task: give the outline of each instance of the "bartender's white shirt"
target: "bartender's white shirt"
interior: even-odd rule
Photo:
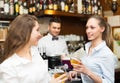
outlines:
[[[54,40],[53,42],[52,37],[52,36],[49,32],[47,35],[40,39],[38,44],[39,52],[42,52],[44,47],[47,55],[48,56],[52,56],[59,55],[63,55],[68,54],[67,44],[66,44],[65,40],[59,37],[58,36],[59,39],[58,40]]]
[[[2,63],[0,65],[0,83],[48,83],[48,81],[50,78],[50,77],[47,70],[47,66],[39,54],[38,50],[34,47],[32,49],[31,47],[32,61],[28,60],[24,58],[19,57],[16,53],[11,56],[11,57],[7,59]]]

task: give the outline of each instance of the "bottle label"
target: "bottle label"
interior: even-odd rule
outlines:
[[[65,4],[65,12],[68,12],[68,8],[69,9],[67,4],[66,6]]]
[[[9,12],[9,4],[6,3],[4,6],[6,7],[4,7],[4,11],[7,15]]]
[[[29,10],[30,14],[31,12],[32,14],[33,8],[30,7]]]
[[[33,7],[32,10],[34,13],[36,11],[35,7]]]
[[[53,7],[54,10],[57,10],[58,8],[57,4],[54,4]]]
[[[14,7],[12,3],[10,6],[10,15],[13,15],[14,13]]]
[[[49,4],[49,9],[53,9],[53,4]]]
[[[20,14],[23,14],[23,6],[20,6]]]
[[[42,4],[40,4],[40,6],[39,7],[41,11],[42,9]]]
[[[17,3],[15,6],[15,10],[18,14],[19,10],[19,5]]]

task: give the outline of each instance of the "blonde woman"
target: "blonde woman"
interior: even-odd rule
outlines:
[[[72,66],[74,67],[73,71],[70,72],[70,77],[72,80],[72,75],[73,77],[76,73],[76,72],[81,74],[82,82],[85,83],[114,83],[114,74],[116,59],[114,55],[110,49],[109,47],[111,46],[113,40],[112,37],[111,26],[110,28],[109,24],[104,20],[105,19],[97,15],[93,15],[95,16],[91,16],[88,20],[86,26],[86,33],[89,41],[90,42],[86,43],[85,47],[86,51],[85,49],[86,55],[82,58],[81,59],[81,64]]]

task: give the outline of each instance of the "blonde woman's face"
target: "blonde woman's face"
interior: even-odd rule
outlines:
[[[102,34],[104,30],[105,29],[99,26],[99,21],[98,20],[94,18],[90,18],[87,23],[86,26],[86,32],[88,39],[89,40],[93,41],[94,40],[102,39]]]

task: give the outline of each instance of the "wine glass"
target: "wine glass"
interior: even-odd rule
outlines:
[[[71,57],[70,60],[71,65],[78,64],[78,65],[81,64],[79,60],[77,58],[73,57]],[[82,80],[79,78],[78,77],[77,73],[75,76],[75,79],[71,79],[74,80]]]

